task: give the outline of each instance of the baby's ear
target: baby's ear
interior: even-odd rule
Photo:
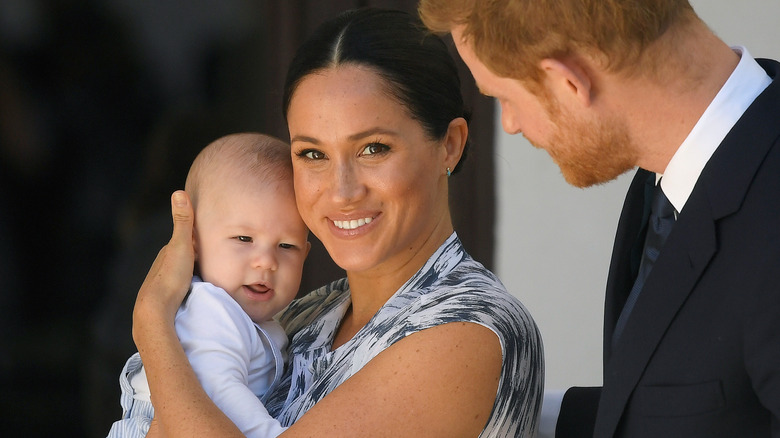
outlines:
[[[311,243],[307,239],[304,251],[304,260],[307,257],[311,248]],[[197,253],[196,256],[197,258]]]

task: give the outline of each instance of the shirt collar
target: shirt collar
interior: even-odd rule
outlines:
[[[671,159],[663,174],[662,188],[677,212],[681,212],[707,162],[728,133],[754,100],[771,83],[771,79],[743,46],[731,47],[740,57],[740,62]],[[660,174],[656,176],[660,180]]]

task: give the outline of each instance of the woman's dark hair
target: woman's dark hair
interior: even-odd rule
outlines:
[[[414,119],[418,120],[432,139],[443,139],[450,123],[454,118],[463,117],[468,121],[470,117],[465,108],[460,88],[460,81],[455,63],[444,42],[437,36],[427,31],[416,17],[406,12],[373,8],[362,8],[345,12],[319,26],[312,35],[298,50],[288,69],[283,98],[283,114],[286,120],[292,97],[299,83],[307,76],[320,70],[344,64],[354,64],[372,68],[388,82],[389,91],[409,112]],[[466,154],[465,148],[463,155],[453,173],[459,170]]]

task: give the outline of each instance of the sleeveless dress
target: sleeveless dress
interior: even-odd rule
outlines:
[[[544,375],[541,337],[531,316],[519,301],[507,292],[497,277],[466,253],[454,232],[416,274],[408,280],[352,339],[335,350],[331,350],[332,342],[340,322],[351,302],[347,278],[330,283],[293,302],[280,317],[280,322],[290,337],[290,362],[281,383],[270,391],[266,405],[269,412],[285,426],[290,426],[316,403],[357,372],[373,358],[396,342],[413,333],[442,324],[457,322],[477,323],[493,331],[499,338],[503,355],[503,365],[493,410],[481,437],[506,437],[535,436],[542,399]]]

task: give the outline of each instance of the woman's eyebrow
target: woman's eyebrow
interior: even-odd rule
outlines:
[[[353,141],[380,134],[395,136],[398,136],[398,132],[384,128],[379,127],[375,127],[357,133],[352,135],[348,137],[348,140]]]
[[[346,139],[349,141],[356,141],[370,136],[381,135],[398,136],[397,131],[379,127],[374,127],[351,135]],[[298,142],[303,142],[317,145],[320,144],[320,140],[306,135],[297,135],[292,137],[290,141],[291,143]]]
[[[316,139],[312,137],[301,135],[297,135],[293,137],[292,137],[290,141],[291,143],[298,142],[303,142],[315,144],[319,144],[319,140]]]

